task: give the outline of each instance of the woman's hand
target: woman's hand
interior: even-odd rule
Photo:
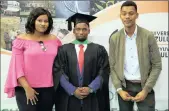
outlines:
[[[25,89],[25,91],[27,99],[27,104],[29,104],[29,99],[32,105],[36,105],[36,103],[38,100],[37,95],[38,95],[40,94],[36,92],[33,88],[29,87]]]

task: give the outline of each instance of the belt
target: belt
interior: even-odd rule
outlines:
[[[133,83],[141,83],[141,80],[125,80]]]

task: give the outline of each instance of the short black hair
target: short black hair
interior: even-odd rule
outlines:
[[[41,7],[36,7],[38,8],[33,9],[30,13],[28,17],[27,22],[25,25],[26,33],[34,33],[35,29],[35,22],[37,18],[41,15],[47,15],[48,16],[48,20],[49,24],[48,29],[43,33],[45,34],[49,34],[50,32],[53,28],[53,21],[51,13],[47,10]]]
[[[131,1],[127,1],[123,3],[121,7],[121,11],[123,7],[126,6],[134,6],[136,10],[137,13],[137,6],[135,2]]]

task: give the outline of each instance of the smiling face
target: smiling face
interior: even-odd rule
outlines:
[[[46,15],[40,15],[35,21],[35,31],[41,33],[43,33],[48,29],[49,25],[48,16]]]
[[[134,6],[123,6],[120,13],[120,17],[123,23],[126,28],[130,28],[134,26],[135,26],[136,22],[137,17],[138,19],[138,14]]]

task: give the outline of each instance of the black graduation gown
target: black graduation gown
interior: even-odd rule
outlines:
[[[83,82],[82,86],[85,87],[86,85],[86,87],[99,75],[102,77],[103,81],[102,88],[98,89],[96,93],[92,93],[88,95],[89,96],[84,99],[83,100],[83,111],[110,111],[109,98],[109,94],[108,85],[110,69],[109,68],[108,55],[104,47],[100,45],[92,43],[89,43],[85,52],[84,59],[84,65]],[[79,87],[77,72],[77,57],[75,48],[74,44],[70,43],[62,46],[59,49],[57,57],[55,59],[53,67],[54,81],[54,83],[56,91],[55,95],[56,95],[55,99],[56,101],[55,103],[56,111],[81,111],[80,109],[81,107],[81,103],[79,99],[78,99],[74,96],[69,96],[65,91],[60,85],[58,82],[61,75],[65,73],[68,78],[70,83],[72,83],[75,87]],[[95,109],[98,105],[99,110]]]

